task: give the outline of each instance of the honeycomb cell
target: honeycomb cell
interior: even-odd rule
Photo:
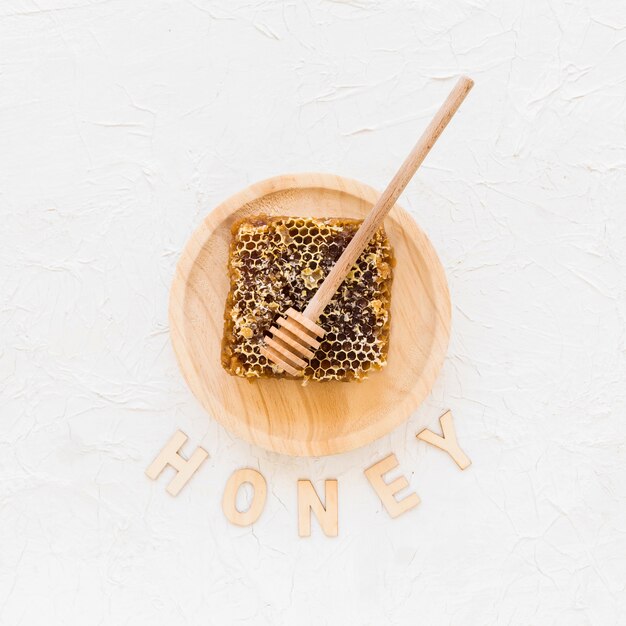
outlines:
[[[259,351],[270,328],[289,307],[302,311],[360,225],[359,220],[256,216],[245,219],[233,224],[229,263],[230,291],[226,301],[224,332],[222,347],[222,365],[230,374],[252,380],[270,377],[290,377],[262,356]],[[327,334],[305,369],[302,377],[316,381],[343,381],[362,380],[371,372],[382,368],[386,363],[389,333],[393,252],[382,227],[376,233],[318,321]]]

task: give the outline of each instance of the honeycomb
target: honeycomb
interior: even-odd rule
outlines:
[[[224,315],[225,322],[222,349],[222,365],[230,374],[250,379],[273,377],[291,377],[261,355],[259,349],[270,328],[290,306],[301,312],[317,289],[360,225],[360,220],[329,218],[325,219],[257,216],[241,220],[233,225],[229,260],[230,288]],[[386,363],[389,334],[393,252],[382,226],[374,236],[318,321],[326,333],[319,348],[303,372],[304,379],[318,381],[348,381],[365,379],[370,371],[382,368]]]

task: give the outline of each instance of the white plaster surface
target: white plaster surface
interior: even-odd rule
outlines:
[[[1,0],[0,7],[0,622],[1,626],[206,624],[275,625],[588,625],[626,624],[626,5],[622,0],[323,1]],[[167,299],[175,264],[186,239],[211,208],[250,182],[289,171],[327,171],[354,177],[382,189],[460,72],[475,77],[476,87],[402,200],[431,238],[447,270],[453,301],[453,330],[447,362],[431,396],[405,425],[378,442],[340,457],[302,460],[273,455],[233,438],[203,412],[180,376],[168,337]],[[315,522],[310,540],[297,538],[296,479],[339,479],[340,537],[326,539]],[[164,492],[168,476],[151,483],[142,472],[178,427],[190,436],[187,453],[202,444],[211,456],[177,499]],[[259,468],[269,482],[266,509],[252,530],[230,526],[220,510],[223,487],[232,470],[247,466]],[[363,468],[393,451],[423,503],[396,521],[389,519],[363,475]],[[460,442],[474,463],[462,473],[444,453],[414,439],[448,407],[454,414]]]

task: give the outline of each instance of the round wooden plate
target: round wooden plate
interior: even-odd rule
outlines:
[[[443,363],[450,332],[450,300],[444,271],[431,243],[409,215],[398,206],[394,207],[384,223],[397,260],[392,290],[391,331],[387,366],[361,383],[310,383],[303,387],[300,381],[278,380],[260,380],[253,383],[227,374],[222,368],[220,359],[224,306],[229,287],[227,267],[232,222],[246,216],[260,214],[297,216],[362,218],[379,196],[378,192],[359,182],[329,174],[296,174],[276,177],[257,183],[230,198],[209,214],[187,243],[178,264],[171,291],[169,313],[173,346],[183,375],[192,391],[208,412],[231,432],[253,443],[277,452],[300,456],[318,456],[345,452],[375,440],[403,422],[428,394]]]

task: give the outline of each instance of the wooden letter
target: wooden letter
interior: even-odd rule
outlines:
[[[248,526],[256,522],[263,511],[266,499],[267,487],[265,479],[257,470],[249,468],[237,470],[233,473],[227,482],[223,497],[222,506],[225,515],[230,522],[238,526]],[[248,483],[252,485],[254,492],[252,501],[248,509],[242,512],[237,509],[236,502],[237,494],[240,488],[244,483]]]
[[[439,419],[442,429],[443,437],[438,435],[427,429],[425,429],[416,435],[417,438],[441,449],[447,452],[457,464],[461,470],[465,469],[471,464],[470,460],[461,449],[458,444],[453,422],[451,411],[447,410]]]
[[[181,448],[188,438],[182,431],[178,430],[154,460],[145,472],[148,477],[154,481],[168,464],[178,470],[176,475],[168,485],[166,489],[169,494],[173,496],[177,495],[208,456],[208,453],[201,447],[197,448],[188,461],[179,454]]]
[[[398,477],[390,483],[386,483],[383,478],[385,474],[398,466],[398,462],[396,456],[392,453],[384,459],[373,465],[364,472],[367,478],[378,495],[387,511],[392,518],[396,518],[403,513],[415,507],[420,503],[420,499],[416,493],[411,493],[398,502],[395,498],[394,495],[409,485],[408,480],[403,476]]]
[[[314,512],[325,535],[335,538],[338,534],[338,481],[334,479],[325,480],[325,506],[320,500],[313,485],[310,480],[303,479],[298,481],[298,525],[300,537],[309,537],[311,533],[311,512]]]

